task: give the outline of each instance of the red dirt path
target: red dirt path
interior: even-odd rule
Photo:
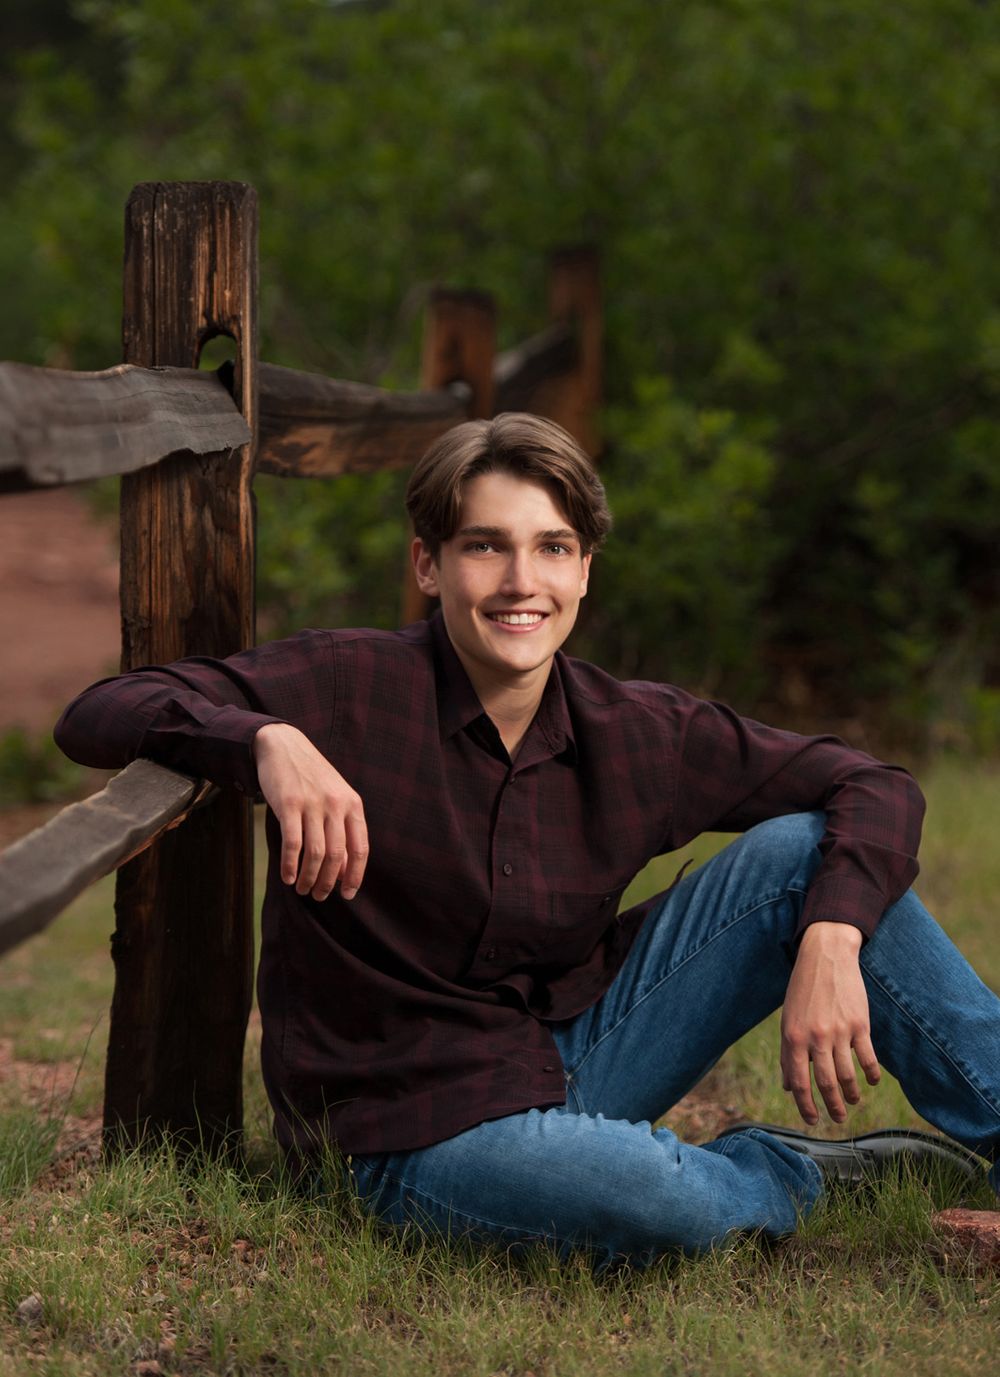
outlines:
[[[118,610],[118,569],[113,527],[94,518],[82,496],[70,489],[1,496],[0,504],[0,734],[17,725],[34,735],[50,730],[64,703],[92,680],[117,669],[120,641]]]
[[[117,552],[113,525],[96,519],[81,494],[70,488],[0,496],[0,736],[18,726],[34,738],[49,733],[63,706],[88,683],[117,669],[120,645]],[[31,805],[0,811],[0,849],[39,825],[61,805]]]

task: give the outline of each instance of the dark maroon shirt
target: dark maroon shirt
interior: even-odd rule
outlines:
[[[618,914],[621,893],[651,857],[674,850],[706,830],[739,831],[769,817],[817,808],[827,811],[823,858],[807,897],[801,923],[835,919],[868,933],[914,878],[923,803],[911,777],[829,737],[804,737],[768,728],[668,685],[619,681],[592,665],[558,654],[538,711],[513,764],[479,702],[438,616],[396,633],[367,630],[314,630],[218,661],[198,657],[100,682],[73,702],[57,724],[56,738],[68,756],[93,766],[120,767],[139,755],[256,795],[252,737],[267,721],[293,723],[336,767],[363,798],[371,848],[366,876],[355,900],[302,898],[280,880],[278,824],[268,812],[269,865],[258,988],[264,1031],[262,1067],[284,1145],[327,1139],[358,1153],[419,1147],[439,1141],[488,1118],[564,1103],[562,1068],[548,1024],[574,1016],[597,1000],[616,974],[652,903]]]

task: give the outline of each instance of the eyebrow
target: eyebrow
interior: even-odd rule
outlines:
[[[460,536],[487,538],[510,538],[511,533],[509,529],[497,526],[475,525],[463,527],[456,533]],[[577,532],[571,528],[557,528],[537,532],[535,538],[541,540],[580,540]]]

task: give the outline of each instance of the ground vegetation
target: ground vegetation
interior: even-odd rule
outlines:
[[[750,1238],[711,1259],[665,1260],[646,1272],[623,1270],[595,1277],[582,1255],[560,1263],[542,1248],[520,1258],[382,1234],[359,1214],[331,1158],[320,1199],[304,1199],[282,1176],[273,1146],[257,1062],[259,1023],[253,1017],[246,1066],[248,1156],[242,1166],[180,1163],[168,1152],[102,1164],[96,1149],[111,972],[105,941],[112,922],[110,882],[101,882],[44,934],[7,956],[0,994],[0,1373],[3,1377],[178,1373],[198,1377],[342,1373],[560,1377],[613,1372],[660,1377],[693,1373],[900,1377],[968,1377],[993,1371],[1000,1327],[1000,1278],[942,1242],[931,1227],[934,1209],[947,1204],[989,1208],[987,1192],[950,1183],[889,1182],[877,1190],[833,1196],[792,1240],[770,1247]],[[928,776],[929,817],[920,890],[990,983],[1000,985],[994,916],[1000,869],[991,829],[1000,799],[997,770],[941,761]],[[666,1122],[693,1141],[704,1141],[741,1114],[792,1124],[795,1111],[779,1087],[777,1020],[770,1019],[740,1042],[699,1088],[668,1112]],[[890,1076],[852,1113],[852,1129],[917,1122]],[[658,862],[639,878],[627,901],[666,885],[686,854],[703,860],[720,839],[702,840],[688,853]]]

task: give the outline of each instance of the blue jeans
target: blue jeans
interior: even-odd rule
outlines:
[[[621,1257],[640,1267],[665,1252],[700,1253],[739,1232],[760,1231],[772,1237],[788,1234],[822,1193],[821,1173],[812,1161],[757,1129],[695,1147],[664,1127],[651,1132],[651,1122],[682,1097],[736,1040],[782,1004],[794,957],[793,938],[806,889],[819,859],[822,814],[801,814],[759,824],[665,894],[651,914],[612,986],[592,1008],[553,1029],[566,1071],[567,1104],[557,1109],[532,1110],[487,1122],[428,1148],[351,1158],[351,1170],[362,1206],[387,1223],[514,1246],[542,1240],[564,1255],[574,1248],[588,1248],[599,1266]],[[944,1132],[995,1161],[1000,1153],[1000,1000],[982,982],[911,891],[889,909],[860,957],[870,1003],[873,1043],[882,1065],[898,1078],[913,1108]]]

